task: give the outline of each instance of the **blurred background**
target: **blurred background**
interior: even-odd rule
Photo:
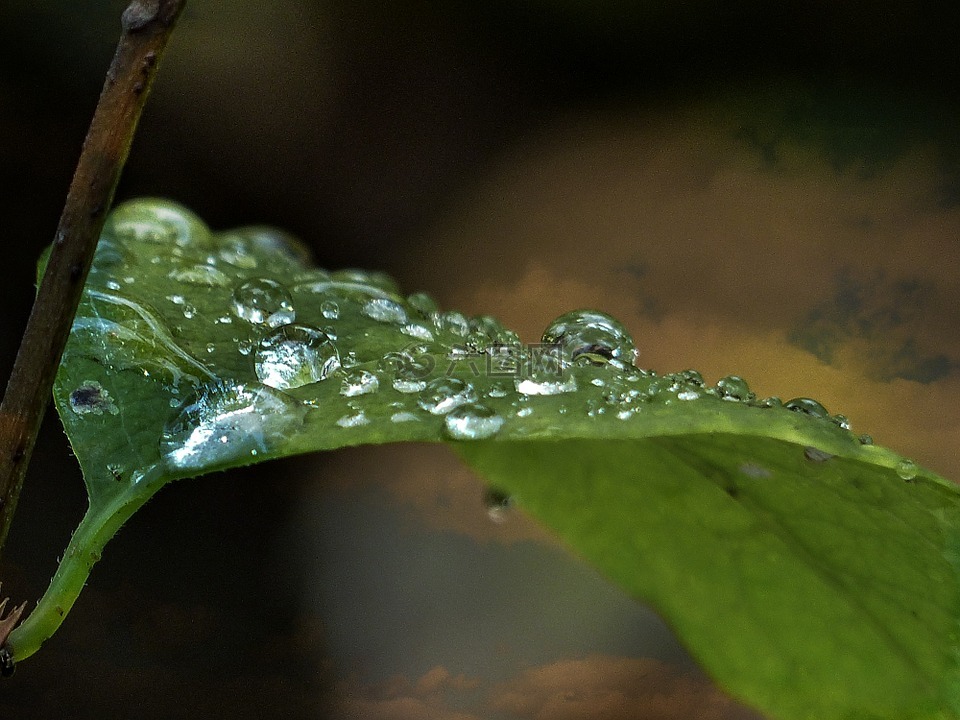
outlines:
[[[709,381],[736,372],[760,395],[813,396],[875,438],[954,480],[960,478],[956,449],[960,422],[960,54],[960,5],[887,0],[659,3],[645,0],[436,2],[191,0],[165,58],[117,197],[160,195],[183,202],[217,229],[258,222],[287,228],[310,245],[320,266],[386,269],[409,291],[427,290],[445,307],[498,316],[532,342],[560,312],[588,305],[616,315],[632,330],[643,366],[664,372],[697,367]],[[758,718],[714,688],[653,612],[625,597],[516,511],[497,523],[487,517],[481,486],[442,446],[361,448],[284,461],[178,484],[163,491],[111,542],[65,626],[0,689],[2,718],[368,718],[382,720]],[[53,236],[65,194],[118,34],[123,1],[6,0],[0,7],[0,182],[6,280],[0,287],[0,366],[7,377],[32,300],[35,257]],[[4,593],[17,601],[39,598],[85,505],[83,484],[55,415],[47,418],[0,568]]]

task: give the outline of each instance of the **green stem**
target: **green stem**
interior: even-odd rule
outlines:
[[[100,558],[103,547],[119,529],[155,492],[166,480],[162,466],[154,466],[127,491],[117,496],[106,506],[88,509],[71,539],[58,568],[47,590],[27,619],[10,634],[4,647],[15,663],[33,655],[47,639],[58,629],[82,590],[94,565]]]

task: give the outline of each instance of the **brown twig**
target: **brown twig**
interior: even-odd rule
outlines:
[[[46,268],[0,408],[0,551],[6,539],[43,414],[48,403],[54,378],[107,213],[109,208],[160,58],[186,0],[133,0],[122,15],[122,31],[65,203]]]

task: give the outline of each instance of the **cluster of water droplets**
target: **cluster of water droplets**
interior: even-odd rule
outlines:
[[[109,218],[91,273],[101,290],[89,302],[101,311],[78,317],[75,332],[97,335],[113,355],[112,366],[124,368],[139,361],[170,388],[170,405],[176,408],[162,435],[161,452],[172,467],[192,469],[266,451],[277,445],[311,413],[321,413],[331,429],[360,431],[380,423],[440,427],[447,437],[460,440],[494,438],[510,428],[516,436],[552,428],[560,415],[623,422],[642,416],[648,408],[674,404],[734,403],[755,408],[783,409],[849,429],[849,422],[810,398],[758,398],[743,378],[731,374],[710,385],[694,370],[659,375],[636,367],[637,347],[623,324],[608,314],[589,308],[566,313],[547,324],[538,343],[526,344],[494,318],[441,310],[429,295],[417,293],[404,297],[392,279],[381,273],[350,269],[331,272],[309,266],[309,253],[295,238],[268,228],[246,228],[213,235],[197,217],[175,203],[140,201],[121,205]],[[166,296],[167,305],[155,307],[135,300],[139,263],[151,266],[184,289]],[[813,448],[805,456],[812,462],[824,462],[830,455]],[[78,389],[74,413],[84,414],[83,393]]]

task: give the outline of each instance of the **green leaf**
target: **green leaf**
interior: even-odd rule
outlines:
[[[109,217],[57,380],[54,399],[84,473],[90,504],[45,597],[8,642],[16,660],[29,656],[55,631],[77,596],[104,544],[145,501],[171,480],[292,454],[366,443],[451,440],[469,463],[632,594],[656,606],[706,669],[731,693],[777,718],[960,718],[957,660],[960,495],[951,483],[852,433],[814,400],[757,400],[742,379],[730,376],[709,387],[694,370],[662,375],[634,368],[633,342],[618,321],[594,310],[569,313],[550,324],[540,345],[526,345],[494,319],[439,311],[427,295],[402,296],[392,280],[375,272],[318,270],[295,240],[274,230],[251,227],[212,235],[199,219],[173,203],[145,200],[121,205]]]

